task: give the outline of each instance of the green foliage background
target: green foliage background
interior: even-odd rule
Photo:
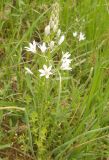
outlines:
[[[16,106],[20,108],[25,108],[25,111],[13,110],[0,108],[0,150],[5,152],[17,144],[21,153],[30,154],[33,159],[44,160],[104,160],[104,159],[108,160],[109,154],[109,2],[106,0],[60,0],[60,24],[59,26],[65,34],[66,38],[64,43],[60,49],[59,54],[63,51],[68,51],[71,53],[73,61],[73,68],[72,72],[64,73],[61,78],[62,80],[54,78],[50,78],[48,81],[40,78],[37,74],[36,63],[43,63],[34,56],[23,57],[25,52],[23,48],[32,40],[40,41],[44,34],[44,27],[48,24],[51,11],[51,5],[55,2],[50,0],[1,0],[0,7],[0,14],[1,18],[0,23],[0,107],[11,107]],[[79,43],[74,38],[72,33],[76,31],[82,31],[86,36],[86,40]],[[36,78],[25,74],[24,66],[29,66],[36,74]],[[24,130],[20,132],[19,130],[19,126],[24,126]],[[14,141],[13,137],[17,136]],[[3,126],[8,126],[8,129]],[[80,63],[82,60],[84,63]],[[1,157],[3,157],[0,151]],[[76,66],[75,64],[80,64]]]

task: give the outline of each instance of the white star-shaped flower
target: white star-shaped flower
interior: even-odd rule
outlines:
[[[28,74],[33,75],[33,72],[27,67],[25,67],[26,72],[24,73]]]
[[[72,68],[70,66],[71,61],[70,63],[69,60],[66,60],[66,61],[62,63],[61,68],[61,70],[72,70]]]
[[[43,65],[43,69],[39,69],[40,74],[41,72],[40,77],[44,76],[48,79],[51,74],[54,74],[51,72],[52,66],[47,67],[46,65]]]
[[[81,32],[80,31],[79,37],[79,41],[82,41],[86,39],[85,34]]]
[[[38,46],[42,52],[43,53],[45,53],[46,49],[47,51],[46,43],[44,41],[41,46],[40,43]]]
[[[72,59],[70,59],[71,54],[68,53],[70,52],[66,52],[63,56],[61,60],[62,62],[61,69],[64,70],[71,70],[72,68],[70,66]]]
[[[63,55],[62,59],[67,59],[72,55],[68,52],[67,52],[64,54]]]
[[[27,51],[31,52],[35,54],[36,52],[36,48],[37,42],[35,40],[31,43],[29,43],[29,47],[24,47],[26,50]]]

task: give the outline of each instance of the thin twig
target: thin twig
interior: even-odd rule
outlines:
[[[25,108],[23,108],[15,106],[8,106],[6,107],[0,107],[0,110],[13,110],[14,109],[20,111],[24,111],[25,113]]]

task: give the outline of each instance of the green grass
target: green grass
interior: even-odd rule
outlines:
[[[32,55],[24,50],[25,46],[34,39],[39,42],[43,40],[45,27],[49,22],[53,0],[12,0],[1,0],[0,7],[0,14],[1,18],[0,23],[0,100],[0,159],[5,160],[6,158],[10,160],[24,160],[28,158],[36,160],[108,160],[109,156],[109,4],[108,0],[62,0],[58,1],[60,6],[59,27],[65,35],[65,40],[62,45],[58,48],[56,53],[52,53],[58,58],[56,60],[60,59],[63,51],[70,51],[72,60],[72,71],[59,71],[48,79],[40,78],[38,70],[45,63],[43,57],[39,57],[36,55]],[[86,40],[79,42],[73,36],[74,31],[86,33]],[[29,67],[34,72],[34,76],[25,74],[25,67]],[[52,57],[52,64],[54,60]]]

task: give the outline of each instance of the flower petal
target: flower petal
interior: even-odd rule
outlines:
[[[43,74],[45,74],[45,71],[43,69],[39,69],[39,72]]]

